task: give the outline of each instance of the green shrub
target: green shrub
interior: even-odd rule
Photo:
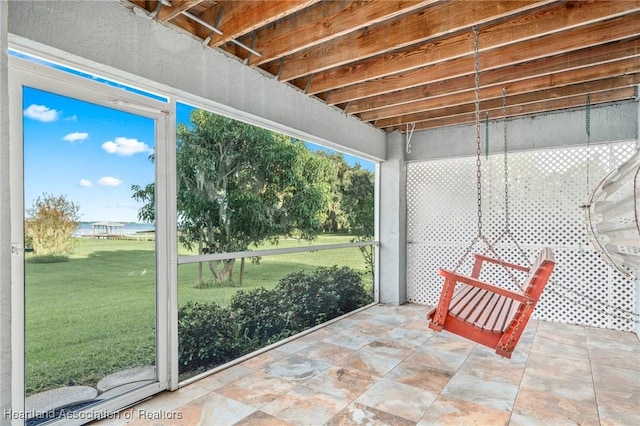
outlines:
[[[297,328],[304,329],[320,324],[339,315],[339,296],[334,289],[327,285],[326,275],[321,269],[310,273],[305,271],[295,272],[283,277],[273,290],[281,294],[283,306],[290,312],[293,321]]]
[[[293,328],[291,321],[291,314],[287,307],[283,305],[280,291],[259,288],[248,291],[241,290],[232,297],[229,307],[234,313],[244,346],[248,352],[269,345],[303,330]]]
[[[179,309],[179,360],[182,372],[202,367],[211,368],[310,328],[370,303],[373,297],[363,284],[360,274],[347,267],[334,268],[320,268],[312,272],[294,272],[281,279],[274,289],[259,288],[248,291],[241,290],[232,297],[229,307],[225,308],[214,303],[204,304],[190,302]]]
[[[205,304],[196,302],[189,302],[178,310],[178,325],[179,361],[184,370],[191,370],[199,367],[222,364],[241,355],[238,345],[237,333],[233,316],[231,311],[214,303]]]
[[[372,302],[372,296],[365,288],[362,282],[361,275],[348,267],[340,267],[335,266],[330,268],[319,268],[313,272],[300,271],[289,274],[281,280],[274,290],[281,293],[284,305],[289,309],[295,322],[303,329],[309,328],[354,310]]]

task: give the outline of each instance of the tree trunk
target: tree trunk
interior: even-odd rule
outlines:
[[[245,262],[245,258],[242,258],[241,260],[240,273],[239,282],[239,286],[242,286],[243,282],[244,272]]]
[[[232,282],[233,274],[233,270],[235,259],[228,259],[230,260],[218,261],[209,261],[209,268],[214,276],[214,280],[216,284],[223,284]],[[222,268],[220,270],[217,266],[219,263],[222,264]]]
[[[203,283],[203,263],[199,261],[198,266],[198,285],[202,285]],[[203,250],[203,238],[204,238],[202,230],[200,230],[200,238],[198,244],[198,254],[202,256]]]

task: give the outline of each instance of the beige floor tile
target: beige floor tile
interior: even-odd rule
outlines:
[[[574,340],[568,343],[564,343],[558,338],[551,339],[547,336],[540,334],[536,334],[530,352],[533,354],[537,353],[545,355],[550,354],[566,357],[571,359],[584,360],[588,359],[588,351],[586,338],[583,338],[584,343],[576,346]]]
[[[480,405],[499,410],[510,410],[514,403],[518,392],[518,386],[496,381],[482,379],[474,375],[459,373],[454,376],[441,393],[441,395],[448,398],[472,402]]]
[[[359,426],[363,425],[372,426],[414,426],[416,422],[358,403],[353,403],[339,413],[326,423],[326,426]]]
[[[342,360],[336,363],[339,366],[347,368],[358,369],[380,377],[386,374],[403,360],[410,351],[405,350],[392,350],[387,347],[373,346],[381,343],[377,341],[359,350]]]
[[[436,393],[420,389],[388,379],[383,379],[376,382],[356,400],[356,402],[391,414],[400,417],[416,422],[421,418],[437,397]]]
[[[261,411],[256,411],[249,415],[245,417],[239,421],[233,424],[233,426],[298,426],[278,418],[265,413]]]
[[[340,398],[302,385],[296,387],[289,392],[280,396],[274,400],[262,407],[261,411],[296,425],[314,424],[321,425],[328,421],[344,408],[350,402]]]
[[[255,408],[219,394],[215,393],[211,393],[199,399],[179,407],[176,412],[181,415],[170,420],[160,419],[152,423],[153,425],[172,426],[208,426],[212,425],[219,426],[223,426],[232,425],[257,410]]]
[[[358,350],[376,340],[378,336],[361,333],[359,329],[351,330],[342,330],[338,329],[337,331],[323,341],[351,349]]]
[[[453,373],[430,368],[424,365],[418,364],[409,360],[403,362],[396,367],[384,377],[411,386],[438,394],[442,391],[449,382],[453,376]]]
[[[311,359],[322,360],[335,364],[354,353],[356,350],[322,341],[313,344],[305,349],[304,356]]]
[[[526,357],[515,352],[511,359],[507,359],[499,356],[493,350],[483,346],[478,345],[473,350],[458,371],[461,374],[467,374],[475,376],[481,379],[501,383],[518,386],[522,379],[526,364]]]
[[[585,336],[589,339],[605,339],[611,341],[611,340],[619,342],[628,343],[632,345],[640,345],[640,341],[638,337],[635,333],[611,330],[593,327],[584,327]]]
[[[290,354],[286,352],[277,349],[273,349],[243,362],[241,366],[249,368],[256,371],[261,369],[266,366],[290,356]]]
[[[608,339],[588,339],[588,347],[590,359],[593,364],[606,365],[638,371],[640,371],[640,345],[636,345],[617,341],[612,341]]]
[[[354,400],[367,390],[379,377],[363,370],[346,368],[335,366],[324,372],[305,382],[305,386],[307,386],[320,391],[329,393],[348,401]]]
[[[598,410],[602,424],[635,425],[640,425],[640,371],[595,364],[593,367],[593,374]]]
[[[588,358],[580,359],[553,354],[545,354],[537,352],[532,352],[529,358],[526,369],[527,374],[535,376],[537,375],[554,376],[565,379],[570,378],[578,379],[582,382],[587,382],[591,380],[591,367]]]
[[[381,340],[402,342],[404,344],[413,348],[417,348],[421,346],[432,337],[435,333],[430,330],[425,330],[426,326],[425,324],[422,329],[418,329],[403,327],[408,324],[402,324],[404,326],[396,327],[383,334],[380,334],[378,338]]]
[[[275,399],[280,395],[289,391],[296,385],[287,380],[259,371],[224,386],[216,391],[217,393],[256,408],[260,408],[267,403]]]
[[[457,336],[444,332],[435,335],[428,340],[407,358],[413,362],[428,366],[434,369],[452,372],[456,372],[466,360],[476,344],[463,339]]]
[[[267,366],[262,370],[272,376],[276,376],[294,382],[301,383],[325,371],[330,368],[332,364],[323,359],[313,359],[300,355],[295,354]]]
[[[214,391],[225,385],[245,376],[254,373],[255,369],[249,368],[244,362],[243,364],[234,366],[202,379],[196,382],[198,386],[205,388],[211,391]]]
[[[578,400],[564,397],[552,392],[546,392],[536,389],[524,388],[520,388],[516,402],[513,408],[510,425],[598,425],[599,421],[595,401],[593,400]]]
[[[585,367],[579,363],[575,363],[573,372],[570,368],[571,364],[561,364],[560,369],[535,368],[528,366],[524,375],[513,410],[512,423],[520,425],[532,422],[540,424],[564,424],[583,424],[590,425],[599,423],[594,389],[590,374],[585,375],[582,373]],[[562,359],[559,355],[556,359]]]
[[[640,342],[635,334],[533,320],[527,326],[511,359],[500,358],[493,350],[446,332],[436,333],[429,329],[426,317],[429,307],[417,305],[390,306],[377,305],[198,381],[175,392],[165,392],[129,410],[131,416],[107,419],[96,423],[101,426],[173,426],[210,425],[308,426],[377,425],[383,426],[472,425],[635,425],[640,423]],[[153,420],[140,416],[137,409],[163,414],[164,418]],[[172,413],[180,413],[181,418],[170,418]]]
[[[210,390],[201,386],[199,383],[171,392],[167,391],[157,395],[152,398],[141,403],[135,406],[135,409],[141,409],[149,411],[172,410],[176,409],[181,406],[210,393]]]
[[[431,406],[417,424],[419,426],[448,425],[489,425],[494,426],[507,425],[511,414],[510,410],[501,409],[497,409],[478,404],[468,401],[441,396]]]

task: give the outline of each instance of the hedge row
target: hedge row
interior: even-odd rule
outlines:
[[[287,275],[271,290],[259,288],[248,291],[241,290],[234,295],[229,306],[224,307],[214,303],[189,302],[179,310],[178,331],[180,372],[196,370],[203,367],[211,368],[273,343],[339,316],[372,302],[372,292],[366,289],[358,272],[346,267],[339,268],[335,266],[330,268],[320,268],[312,272],[301,271]]]

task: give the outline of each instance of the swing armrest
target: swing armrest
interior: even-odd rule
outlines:
[[[446,269],[441,269],[437,272],[447,280],[445,281],[451,280],[457,283],[462,283],[486,290],[499,295],[521,302],[527,302],[531,300],[528,297],[518,293],[513,292],[504,288],[485,282],[473,277],[462,275]],[[450,286],[452,292],[454,286]]]
[[[488,262],[497,264],[502,266],[521,271],[528,273],[531,269],[528,267],[519,265],[503,261],[490,257],[479,254],[475,254],[474,274],[476,270],[479,271],[483,262]],[[476,276],[478,275],[471,275]]]

